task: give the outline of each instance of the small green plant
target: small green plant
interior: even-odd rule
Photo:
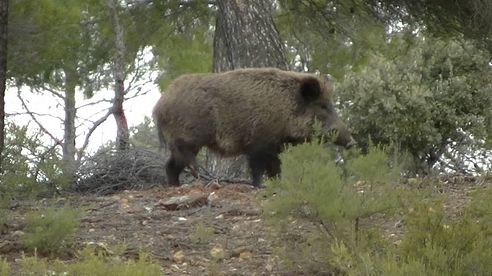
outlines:
[[[196,226],[194,232],[190,235],[190,239],[193,243],[198,244],[200,244],[209,243],[213,237],[214,233],[214,229],[211,227],[204,224],[204,223],[200,221]]]
[[[381,248],[386,246],[375,229],[362,221],[374,215],[394,213],[405,199],[405,192],[398,183],[400,169],[396,161],[390,162],[389,154],[383,149],[372,146],[366,156],[356,152],[346,161],[346,167],[338,166],[335,162],[335,153],[317,141],[287,149],[281,156],[282,164],[282,177],[271,181],[267,185],[266,193],[276,195],[264,203],[268,221],[270,221],[276,234],[283,242],[285,261],[312,273],[335,273],[344,271],[341,267],[353,267],[367,262],[368,257],[361,254],[354,254],[364,248],[376,245]],[[300,223],[305,230],[301,233],[291,233],[292,223]]]
[[[51,207],[44,210],[28,213],[26,217],[27,220],[26,231],[22,241],[24,246],[28,249],[44,254],[56,254],[69,247],[72,243],[75,234],[78,229],[80,219],[82,210],[74,209],[66,205],[61,208],[57,208]]]
[[[38,258],[36,254],[32,257],[24,257],[20,263],[22,275],[66,275],[89,276],[122,275],[123,276],[147,276],[162,275],[160,266],[145,253],[140,253],[137,260],[122,261],[119,257],[110,257],[95,253],[91,248],[86,248],[79,252],[78,261],[71,263],[65,263],[58,260],[50,262],[44,259]]]
[[[0,276],[9,276],[11,271],[9,263],[4,259],[0,258]]]
[[[492,203],[492,188],[488,187],[475,192],[470,205],[461,210],[458,217],[447,215],[443,209],[445,197],[422,187],[431,186],[424,183],[418,187],[398,183],[401,170],[398,162],[383,149],[371,145],[367,154],[350,153],[343,166],[335,166],[333,153],[323,148],[319,142],[313,142],[288,149],[281,157],[283,174],[280,179],[270,181],[265,192],[267,199],[262,203],[278,253],[287,267],[310,274],[363,275],[492,275]],[[384,220],[395,215],[404,219],[404,231],[394,245],[380,226]],[[425,178],[421,181],[433,183],[438,180]]]
[[[105,276],[103,275],[144,276],[160,275],[162,274],[160,266],[155,261],[151,259],[149,255],[141,251],[137,260],[129,260],[124,262],[119,258],[115,258],[107,257],[102,254],[97,254],[92,250],[82,250],[79,255],[81,261],[76,263],[67,265],[66,268],[70,275]]]
[[[443,204],[439,200],[425,201],[415,205],[406,215],[407,230],[403,238],[401,246],[394,252],[390,252],[393,256],[393,261],[400,259],[399,268],[404,269],[418,266],[425,269],[425,275],[492,275],[492,265],[490,261],[492,257],[492,246],[490,222],[481,215],[488,215],[483,209],[474,209],[484,203],[483,199],[488,198],[488,201],[492,200],[492,193],[483,190],[484,193],[472,199],[472,204],[463,210],[459,218],[449,218],[444,215]]]

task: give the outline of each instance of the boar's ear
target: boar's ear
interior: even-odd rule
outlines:
[[[301,80],[300,91],[301,94],[304,99],[309,102],[315,100],[320,96],[321,92],[320,84],[318,79],[314,77],[308,77]]]

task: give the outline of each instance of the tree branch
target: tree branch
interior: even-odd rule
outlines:
[[[95,122],[94,123],[92,127],[89,130],[87,134],[82,147],[78,150],[77,155],[77,161],[80,162],[81,160],[82,155],[85,151],[89,143],[89,140],[94,131],[104,122],[106,121],[108,117],[112,114],[112,110],[110,109],[109,109],[106,114]]]
[[[62,143],[62,140],[61,140],[57,138],[48,131],[37,119],[34,115],[29,109],[26,104],[24,100],[21,96],[20,94],[20,90],[18,90],[18,97],[23,107],[27,112],[27,113],[38,126],[40,127],[41,131],[42,131],[48,135],[57,145]]]

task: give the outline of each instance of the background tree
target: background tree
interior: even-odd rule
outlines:
[[[272,1],[268,0],[255,0],[237,1],[219,0],[216,2],[217,8],[216,23],[214,36],[213,53],[213,72],[220,72],[242,68],[255,67],[277,67],[285,70],[289,68],[285,53],[285,47],[283,42],[280,38],[276,25],[273,19],[274,6]],[[211,171],[215,176],[240,177],[244,176],[246,170],[244,157],[239,157],[224,159],[211,155],[209,151],[205,150],[204,157],[207,170]]]
[[[214,72],[219,72],[241,68],[254,67],[275,67],[283,69],[288,69],[288,64],[285,55],[285,49],[283,41],[280,38],[272,15],[273,11],[273,1],[265,0],[252,0],[238,1],[218,0],[217,3],[218,10],[215,29],[214,44]]]
[[[7,49],[8,17],[8,0],[0,0],[0,173],[3,171],[2,166],[4,147],[5,137],[4,139],[5,129],[5,96],[7,76]]]
[[[399,21],[408,24],[417,25],[434,34],[447,36],[459,34],[477,41],[484,47],[492,52],[492,2],[476,0],[472,1],[464,0],[449,1],[433,0],[420,0],[412,1],[396,0],[374,1],[366,1],[378,15],[388,21]]]
[[[25,85],[35,90],[49,92],[60,100],[64,108],[63,127],[64,131],[63,140],[55,140],[54,143],[62,144],[62,154],[64,162],[64,171],[67,176],[72,175],[76,165],[75,156],[76,152],[75,141],[76,137],[75,126],[76,113],[75,98],[77,87],[82,87],[90,74],[98,65],[97,56],[93,51],[94,45],[89,34],[84,28],[84,16],[83,12],[84,5],[77,1],[61,1],[53,0],[31,1],[17,0],[11,2],[11,33],[15,33],[8,42],[12,53],[9,57],[9,72],[19,86]]]
[[[328,73],[336,78],[342,78],[347,70],[356,70],[363,67],[372,53],[376,52],[384,43],[386,36],[384,22],[373,16],[369,6],[357,1],[332,0],[312,1],[281,0],[277,10],[276,21],[282,37],[287,45],[290,67],[302,71],[319,71],[323,73]]]
[[[123,26],[120,21],[120,17],[118,9],[120,5],[114,0],[107,0],[107,5],[108,13],[114,33],[114,38],[115,44],[113,58],[114,92],[115,94],[111,111],[115,119],[117,127],[116,143],[119,150],[125,150],[129,148],[129,134],[128,125],[123,106],[125,95],[125,89],[124,85],[125,77],[125,57],[126,51]]]

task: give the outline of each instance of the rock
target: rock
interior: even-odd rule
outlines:
[[[221,245],[216,245],[210,250],[210,254],[214,260],[220,260],[224,259],[225,255],[223,248]]]
[[[275,256],[273,257],[268,258],[267,263],[265,266],[265,268],[268,272],[272,272],[275,267],[278,260],[278,257]]]
[[[253,255],[251,251],[244,251],[239,254],[239,259],[244,260],[248,260],[252,259]]]
[[[14,231],[12,234],[13,237],[19,238],[23,236],[24,236],[25,233],[23,231],[17,230],[18,231]]]
[[[174,262],[179,264],[183,263],[184,259],[185,259],[185,255],[183,251],[181,250],[178,251],[173,254],[173,260]]]
[[[222,214],[219,215],[214,218],[217,219],[223,219],[224,217],[224,215]]]
[[[165,201],[159,201],[155,206],[163,206],[167,210],[177,210],[191,208],[195,207],[199,207],[207,204],[208,200],[206,194],[202,192],[192,192],[192,193],[185,195],[172,197]]]
[[[243,252],[251,251],[250,248],[249,248],[245,246],[241,246],[239,247],[234,249],[231,254],[231,257],[239,258],[240,256]]]
[[[421,183],[419,183],[420,181],[416,178],[408,178],[407,181],[409,185],[413,186],[417,186]]]
[[[213,206],[214,204],[218,199],[219,198],[215,192],[211,192],[208,196],[207,198],[207,202],[209,206]]]

